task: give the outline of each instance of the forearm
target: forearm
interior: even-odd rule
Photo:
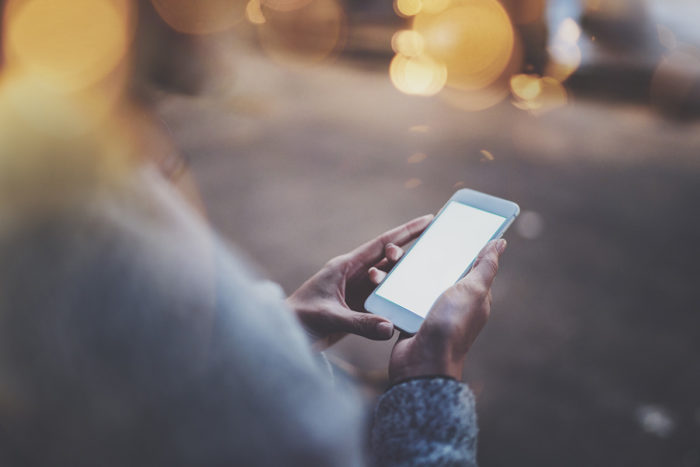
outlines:
[[[371,454],[375,464],[383,466],[412,465],[447,465],[476,466],[477,425],[474,396],[466,385],[450,378],[434,377],[412,380],[398,384],[386,392],[380,399],[376,408],[371,437]]]

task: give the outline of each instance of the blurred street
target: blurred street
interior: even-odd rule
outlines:
[[[223,97],[168,96],[158,102],[158,112],[173,132],[177,145],[188,157],[215,226],[256,261],[268,275],[290,292],[329,259],[408,219],[440,208],[457,187],[469,187],[517,201],[524,213],[506,236],[510,242],[494,290],[492,318],[468,357],[466,376],[477,396],[481,430],[479,455],[481,466],[534,465],[700,466],[700,318],[696,288],[700,280],[695,241],[700,235],[696,204],[700,197],[700,123],[668,121],[642,105],[613,105],[570,96],[567,106],[538,117],[514,108],[507,100],[479,114],[455,110],[437,99],[403,95],[393,87],[385,70],[362,71],[343,62],[307,69],[283,68],[252,52],[232,50],[236,90]],[[391,344],[345,338],[332,352],[365,370],[384,370]]]
[[[101,303],[122,304],[117,288],[91,271],[103,268],[101,240],[84,233],[82,214],[100,215],[102,188],[132,190],[131,176],[143,163],[152,164],[199,208],[197,186],[211,223],[264,274],[291,293],[329,260],[414,217],[437,211],[458,188],[468,187],[517,202],[523,211],[506,236],[509,241],[494,288],[491,319],[468,354],[465,375],[478,400],[479,466],[570,466],[700,467],[700,257],[696,243],[700,234],[700,37],[698,0],[210,0],[188,1],[82,0],[0,0],[0,100],[3,204],[5,251],[38,259],[5,273],[22,286],[6,287],[5,322],[22,324],[2,329],[20,344],[7,344],[1,405],[38,434],[35,440],[9,422],[4,442],[32,455],[85,455],[109,458],[89,443],[94,427],[107,429],[110,449],[148,462],[152,445],[165,451],[187,439],[179,425],[204,434],[184,410],[178,419],[167,404],[166,436],[137,389],[99,390],[107,377],[58,364],[56,373],[44,371],[33,355],[55,354],[43,338],[25,339],[25,328],[55,331],[60,355],[73,356],[67,344],[74,327],[102,348],[111,345],[61,315],[47,324],[40,318],[55,308],[83,311],[105,328],[127,307],[139,318],[161,308],[154,291],[126,273],[116,279],[125,305],[103,322]],[[332,365],[355,380],[370,406],[388,385],[387,366],[395,335],[390,343],[347,337],[327,351]],[[24,377],[32,372],[57,380],[81,381],[74,407],[48,390],[46,407],[58,406],[72,417],[53,416],[21,388],[54,388]],[[275,423],[257,425],[251,436],[278,425],[301,430],[289,443],[308,459],[320,459],[316,432],[273,409]],[[257,353],[235,352],[244,374],[256,374],[243,393],[256,393],[261,383],[277,397],[278,387],[264,382],[279,367],[260,365]],[[68,245],[77,245],[81,281],[61,282],[72,269],[51,261],[54,250],[69,255],[61,242],[74,217],[79,220]],[[228,450],[231,432],[219,426],[248,426],[272,397],[236,400],[252,410],[242,418],[237,410],[216,428]],[[119,272],[142,268],[160,281],[160,255],[134,265],[130,249],[112,251]],[[212,273],[203,302],[214,311],[229,304],[213,298],[218,277]],[[215,452],[184,443],[182,452],[209,460]],[[42,424],[45,416],[69,429],[57,436]],[[135,356],[130,339],[115,338],[114,348]],[[129,373],[107,358],[89,367]],[[40,231],[44,220],[62,233],[58,241]],[[230,452],[244,460],[249,446],[239,440]],[[184,393],[155,378],[178,402]],[[79,303],[54,301],[54,288]],[[171,346],[178,358],[191,358],[185,347]],[[157,334],[143,334],[144,343],[160,345]],[[36,282],[50,292],[25,293]],[[218,324],[218,313],[198,315]],[[186,377],[183,387],[200,386]]]

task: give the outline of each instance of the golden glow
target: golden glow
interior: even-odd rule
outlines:
[[[208,34],[220,32],[230,29],[244,18],[246,5],[244,0],[151,0],[154,7],[163,20],[174,29],[180,32],[188,34]]]
[[[513,105],[520,109],[528,111],[535,115],[539,115],[564,106],[568,100],[568,95],[562,84],[557,80],[551,77],[547,77],[539,78],[535,76],[530,76],[526,79],[531,80],[537,80],[539,84],[539,91],[535,94],[533,91],[535,87],[528,81],[526,84],[524,79],[515,80],[515,86],[512,80],[514,98]],[[529,95],[534,95],[531,97],[525,97]],[[515,93],[517,89],[520,93]]]
[[[482,149],[480,152],[482,156],[483,156],[482,161],[491,161],[495,160],[495,159],[492,153],[489,151],[485,149]]]
[[[423,153],[416,153],[408,157],[407,162],[409,164],[416,164],[424,161],[427,157],[427,155]]]
[[[261,46],[270,57],[279,61],[286,62],[301,60],[307,62],[319,62],[330,56],[340,48],[344,41],[346,30],[346,16],[340,4],[335,0],[311,0],[299,8],[287,11],[276,10],[268,7],[264,1],[261,8],[266,22],[258,27],[258,35]]]
[[[514,46],[514,32],[506,11],[496,0],[460,0],[454,2],[446,9],[439,14],[420,13],[414,18],[413,28],[424,37],[426,54],[435,60],[444,63],[448,71],[447,84],[452,87],[467,90],[475,90],[484,88],[495,81],[502,73],[510,61]]]
[[[404,186],[407,189],[412,189],[416,188],[421,185],[422,185],[423,181],[417,178],[412,178],[405,181]]]
[[[542,90],[542,83],[540,78],[536,75],[519,74],[512,77],[510,83],[512,93],[519,98],[525,100],[532,100],[538,97]]]
[[[259,0],[249,0],[249,1],[246,7],[246,17],[248,21],[254,24],[261,24],[265,23],[265,18],[262,12]]]
[[[553,46],[548,49],[551,60],[546,69],[546,74],[561,82],[565,81],[568,77],[576,71],[580,65],[581,61],[581,52],[577,45],[558,44]]]
[[[267,8],[282,12],[295,10],[303,7],[308,4],[312,0],[261,0],[262,4]]]
[[[510,60],[506,68],[494,82],[483,88],[476,90],[465,90],[447,86],[439,95],[445,102],[454,107],[464,111],[475,112],[485,110],[498,104],[504,100],[510,93],[510,80],[511,76],[522,68],[522,47],[516,39]]]
[[[422,0],[421,12],[431,14],[436,14],[441,12],[446,9],[450,6],[451,0]]]
[[[400,30],[393,35],[391,43],[392,44],[392,48],[397,54],[401,54],[408,57],[413,57],[421,55],[423,53],[425,46],[423,38],[420,33],[412,30]]]
[[[469,91],[446,87],[443,90],[439,95],[441,99],[451,106],[464,111],[471,112],[483,111],[496,105],[503,101],[508,95],[508,87],[497,83],[476,91]]]
[[[58,90],[73,91],[87,87],[102,79],[115,69],[126,55],[131,33],[131,9],[128,0],[72,0],[68,2],[58,2],[54,0],[9,0],[5,12],[6,41],[4,45],[9,68],[26,74],[36,81],[40,81]]]
[[[120,178],[131,163],[129,147],[130,141],[124,128],[116,128],[103,119],[100,123],[95,121],[92,108],[76,95],[55,92],[50,88],[22,77],[5,75],[0,83],[0,139],[2,146],[0,153],[0,209],[9,208],[21,215],[30,215],[35,209],[51,206],[83,196],[85,187],[103,180]]]
[[[426,133],[430,131],[430,127],[427,125],[414,125],[409,128],[410,133],[411,132],[416,133]]]
[[[400,54],[395,56],[390,65],[390,77],[395,87],[402,92],[407,94],[429,96],[437,94],[445,85],[447,78],[447,70],[444,65],[431,59],[425,55],[417,57],[407,57]]]
[[[394,0],[394,8],[397,14],[404,17],[408,17],[413,16],[417,14],[421,11],[422,7],[422,0]]]

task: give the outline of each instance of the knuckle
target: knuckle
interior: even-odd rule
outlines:
[[[468,281],[464,283],[464,290],[470,297],[479,299],[486,296],[488,292],[487,287],[483,283],[476,281]]]
[[[463,295],[461,292],[459,287],[452,287],[443,293],[440,305],[444,307],[453,308],[461,308],[463,305]]]
[[[337,269],[342,267],[347,261],[348,260],[347,255],[340,255],[335,257],[334,257],[327,261],[326,266],[327,267],[331,269]]]
[[[482,259],[482,263],[483,265],[487,270],[489,272],[493,275],[494,275],[498,272],[499,266],[498,262],[492,255],[488,255]]]
[[[379,242],[381,243],[382,247],[384,247],[390,243],[391,241],[391,235],[387,232],[385,232],[378,237]]]
[[[371,315],[358,314],[353,317],[352,321],[353,327],[357,332],[364,333],[372,332],[375,326]]]

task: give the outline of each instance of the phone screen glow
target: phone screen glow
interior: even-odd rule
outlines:
[[[433,304],[441,294],[458,280],[488,241],[492,238],[507,218],[452,200],[433,222],[420,239],[379,287],[376,294],[418,315],[425,317]]]

